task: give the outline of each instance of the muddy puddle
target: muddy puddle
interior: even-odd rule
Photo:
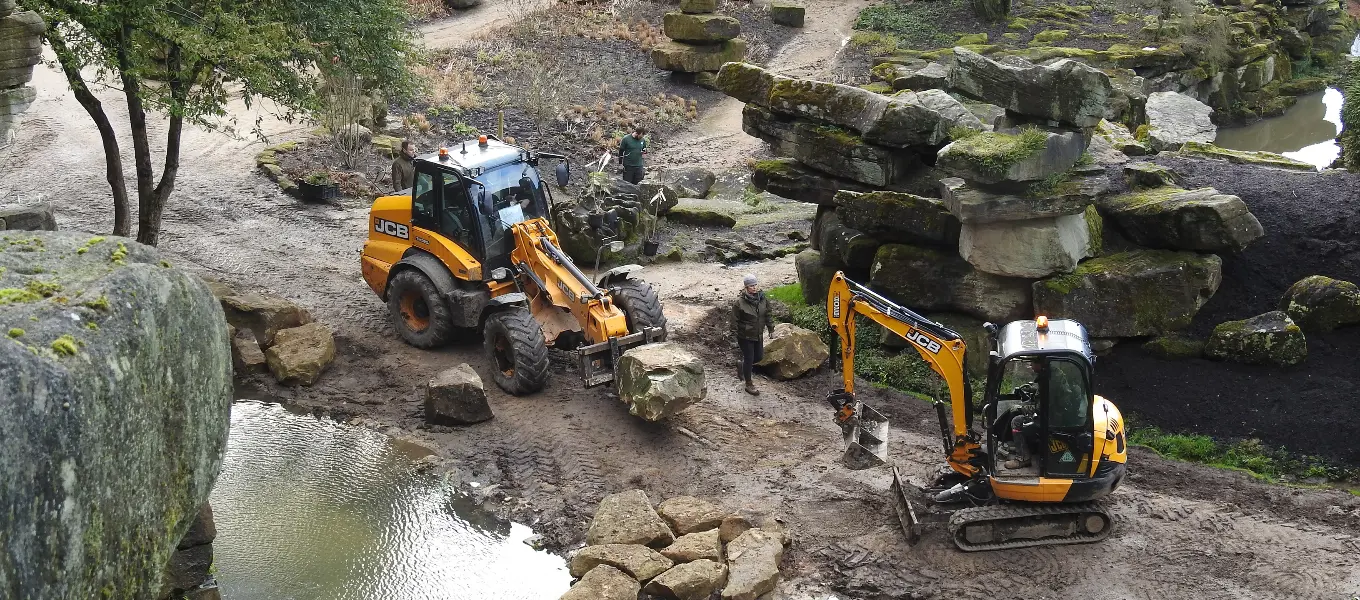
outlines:
[[[530,599],[555,598],[568,588],[570,579],[563,559],[522,543],[533,533],[526,526],[498,521],[435,477],[415,470],[416,461],[430,452],[380,434],[263,402],[239,401],[233,406],[229,446],[222,471],[211,497],[218,535],[214,543],[216,576],[226,600],[297,600],[398,598],[415,600]]]
[[[1320,170],[1330,165],[1340,153],[1335,138],[1341,130],[1342,93],[1337,88],[1329,88],[1321,92],[1300,97],[1297,103],[1281,116],[1262,120],[1242,127],[1220,129],[1215,140],[1216,145],[1230,149],[1273,152],[1311,164]]]

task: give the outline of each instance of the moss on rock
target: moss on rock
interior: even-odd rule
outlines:
[[[1215,328],[1204,349],[1204,355],[1209,358],[1246,364],[1261,365],[1291,366],[1301,363],[1307,357],[1307,343],[1303,332],[1284,311],[1274,311],[1245,320],[1224,322]]]
[[[1289,288],[1279,303],[1279,309],[1287,314],[1295,323],[1308,332],[1326,332],[1345,325],[1360,324],[1360,287],[1353,283],[1315,274],[1298,281]]]

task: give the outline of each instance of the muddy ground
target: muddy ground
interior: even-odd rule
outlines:
[[[580,544],[596,503],[604,494],[641,487],[655,500],[681,494],[697,495],[752,515],[783,517],[795,535],[777,598],[1157,598],[1347,598],[1360,593],[1360,498],[1342,492],[1266,486],[1238,473],[1173,462],[1135,449],[1127,482],[1109,500],[1118,529],[1102,544],[974,554],[959,553],[934,525],[916,547],[905,546],[887,498],[888,470],[847,471],[836,461],[840,436],[821,397],[838,383],[833,372],[785,383],[761,381],[764,394],[754,398],[739,390],[732,348],[712,334],[720,317],[709,312],[727,303],[742,272],[753,271],[769,286],[794,281],[792,257],[731,268],[717,264],[688,262],[649,266],[641,275],[658,286],[676,339],[708,359],[709,397],[670,423],[646,424],[634,418],[602,388],[583,391],[562,355],[553,359],[557,373],[545,392],[521,398],[488,389],[496,419],[470,428],[426,428],[421,419],[421,385],[442,369],[463,361],[486,373],[478,339],[467,339],[437,352],[416,350],[397,341],[381,303],[358,276],[358,252],[367,230],[364,206],[302,206],[253,171],[253,156],[262,146],[192,129],[187,131],[180,183],[166,213],[162,247],[176,265],[244,288],[292,297],[337,332],[338,359],[316,387],[289,389],[256,381],[271,396],[425,444],[436,451],[456,481],[478,481],[487,507],[535,527],[558,552]],[[39,94],[16,144],[0,151],[0,198],[54,201],[61,228],[105,232],[112,221],[98,136],[58,74],[39,67]],[[891,454],[898,467],[918,485],[942,462],[932,410],[917,399],[864,386],[865,399],[893,417]],[[703,113],[668,164],[738,165],[758,144],[731,127],[732,104],[723,102]],[[794,38],[772,62],[815,72],[829,67],[858,3],[827,1],[810,8],[808,38]],[[105,102],[115,123],[125,122],[119,102]],[[295,135],[299,128],[270,123],[270,133]]]

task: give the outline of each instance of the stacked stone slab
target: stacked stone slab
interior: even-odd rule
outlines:
[[[715,74],[726,62],[739,61],[746,55],[746,41],[740,37],[740,22],[733,17],[715,14],[717,7],[717,0],[681,0],[680,11],[666,13],[663,18],[663,33],[670,39],[653,48],[652,58],[656,68],[679,73],[693,74],[697,83],[711,85]]]
[[[40,62],[42,37],[46,25],[37,13],[30,11],[17,12],[14,0],[0,0],[0,147],[9,144],[17,136],[20,116],[36,98],[36,89],[28,85],[31,80],[34,66]]]

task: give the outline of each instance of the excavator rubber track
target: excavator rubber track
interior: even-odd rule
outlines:
[[[1092,543],[1107,539],[1114,528],[1114,519],[1098,502],[1082,503],[1042,505],[1036,504],[1002,504],[962,509],[952,514],[948,526],[950,535],[961,550],[972,552],[1041,546]]]

